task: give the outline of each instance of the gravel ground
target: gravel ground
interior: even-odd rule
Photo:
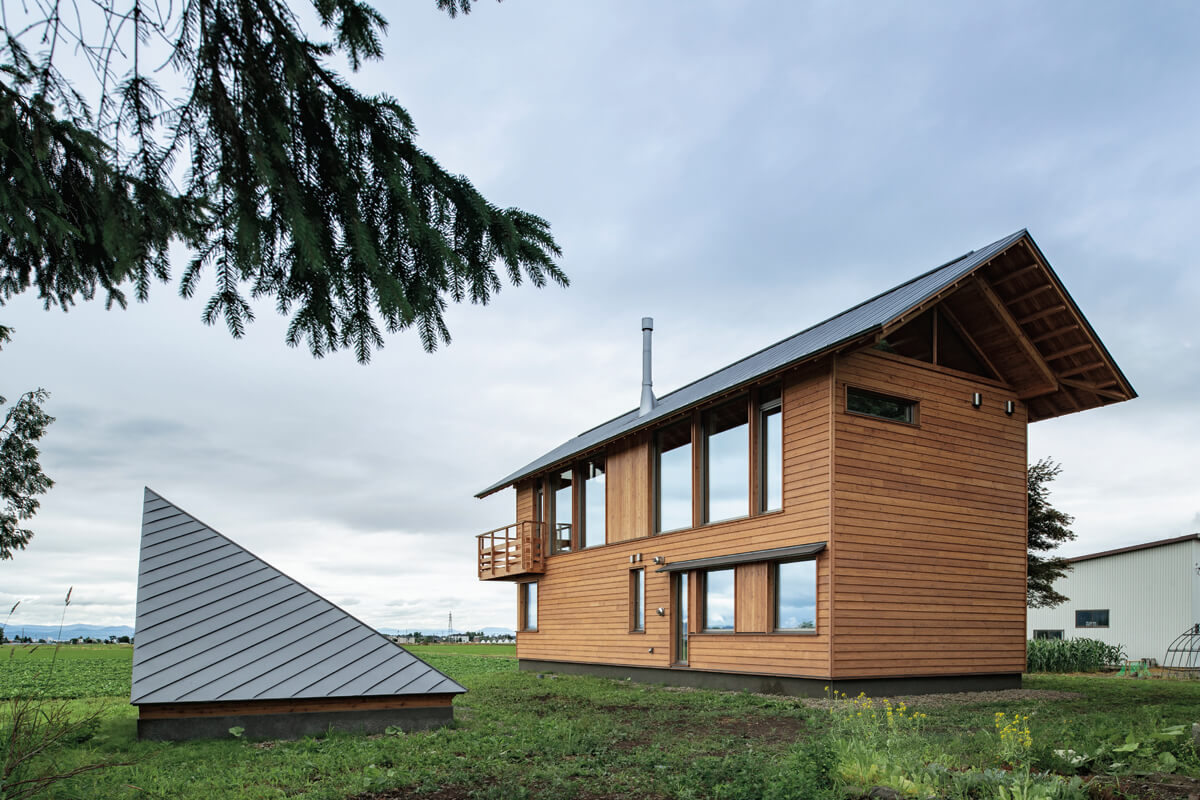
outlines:
[[[1051,690],[1012,689],[1008,690],[912,695],[897,696],[886,698],[896,705],[902,702],[911,707],[936,708],[963,704],[1008,703],[1031,700],[1045,701],[1081,699],[1083,695],[1079,693]],[[804,698],[800,702],[807,707],[828,709],[833,701],[826,698]]]

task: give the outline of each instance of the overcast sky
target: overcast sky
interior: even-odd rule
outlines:
[[[641,316],[656,318],[654,377],[660,395],[967,251],[1026,226],[1139,393],[1140,399],[1030,426],[1030,459],[1051,456],[1064,465],[1052,501],[1077,519],[1070,555],[1200,531],[1200,372],[1195,321],[1200,305],[1200,108],[1198,102],[1200,6],[1191,3],[627,2],[487,2],[451,21],[428,0],[379,6],[391,23],[385,57],[351,78],[360,89],[394,95],[414,117],[423,147],[499,205],[521,207],[550,219],[573,285],[567,289],[506,288],[489,307],[457,306],[447,317],[455,341],[429,356],[412,333],[392,337],[368,367],[344,352],[319,360],[284,345],[284,321],[265,305],[243,341],[200,322],[203,299],[180,301],[173,285],[156,286],[149,303],[111,312],[96,303],[47,313],[32,294],[13,299],[0,313],[17,334],[0,355],[0,393],[10,398],[38,385],[53,392],[42,463],[57,485],[43,500],[30,549],[0,564],[0,605],[21,600],[13,625],[57,622],[67,586],[75,587],[68,623],[133,623],[142,491],[146,485],[375,627],[443,629],[450,611],[457,629],[515,625],[515,589],[475,580],[475,534],[514,521],[513,491],[476,501],[474,493],[569,438],[638,404]]]

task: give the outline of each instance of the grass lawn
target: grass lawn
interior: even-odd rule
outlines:
[[[579,676],[554,677],[518,672],[509,646],[452,645],[408,648],[471,689],[455,702],[456,725],[436,732],[370,737],[340,734],[291,742],[248,742],[236,738],[192,743],[140,743],[135,740],[135,710],[128,705],[130,648],[63,647],[50,682],[62,694],[93,698],[69,700],[78,710],[103,705],[103,719],[94,729],[53,756],[60,771],[97,760],[134,762],[58,783],[46,796],[62,798],[414,798],[504,800],[511,798],[747,798],[832,798],[855,796],[840,766],[863,755],[848,745],[871,738],[852,734],[844,715],[791,698],[662,688]],[[994,725],[995,713],[1027,715],[1031,741],[1019,758],[1035,770],[1073,771],[1055,750],[1104,755],[1077,770],[1129,771],[1164,772],[1163,752],[1171,753],[1173,774],[1120,778],[1132,797],[1186,797],[1200,788],[1175,776],[1200,776],[1200,762],[1179,737],[1154,738],[1172,726],[1200,721],[1200,683],[1037,675],[1026,677],[1026,688],[1043,691],[998,701],[985,695],[968,702],[912,703],[923,715],[911,736],[883,735],[860,768],[874,776],[903,763],[907,768],[941,770],[962,785],[960,797],[1000,797],[992,784],[1015,771],[999,769],[1004,745]],[[48,664],[45,654],[0,652],[0,696],[27,685],[30,664]],[[1080,796],[1119,798],[1111,778]],[[118,696],[97,697],[98,690],[67,685],[77,675]],[[981,771],[977,782],[964,781],[969,767]],[[1076,795],[1027,794],[1045,800]]]

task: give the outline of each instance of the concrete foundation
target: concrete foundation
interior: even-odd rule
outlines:
[[[521,659],[518,667],[524,671],[587,675],[639,682],[729,691],[747,691],[770,694],[821,697],[829,689],[855,696],[861,692],[876,697],[900,695],[1002,690],[1022,687],[1020,673],[943,676],[869,678],[865,679],[834,679],[815,677],[793,677],[773,675],[696,670],[688,668],[659,668]]]
[[[407,731],[429,730],[444,726],[454,721],[452,706],[349,711],[331,711],[142,719],[138,719],[138,738],[162,741],[220,738],[231,738],[230,728],[243,727],[242,737],[249,739],[291,739],[322,735],[332,730],[370,734],[381,733],[391,725]]]

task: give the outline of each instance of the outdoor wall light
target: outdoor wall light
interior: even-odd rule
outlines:
[[[656,556],[652,559],[654,564],[664,564],[666,560],[664,556]]]
[[[980,408],[982,404],[982,394],[978,392],[972,393],[972,398],[971,402],[973,407],[976,409]]]
[[[656,610],[656,614],[659,616],[664,616],[665,614],[665,608],[659,606]]]
[[[1011,400],[1007,400],[1004,407],[1005,413],[1010,416],[1015,412],[1015,401]]]
[[[654,653],[654,649],[655,648],[652,647],[648,648],[648,653]]]

